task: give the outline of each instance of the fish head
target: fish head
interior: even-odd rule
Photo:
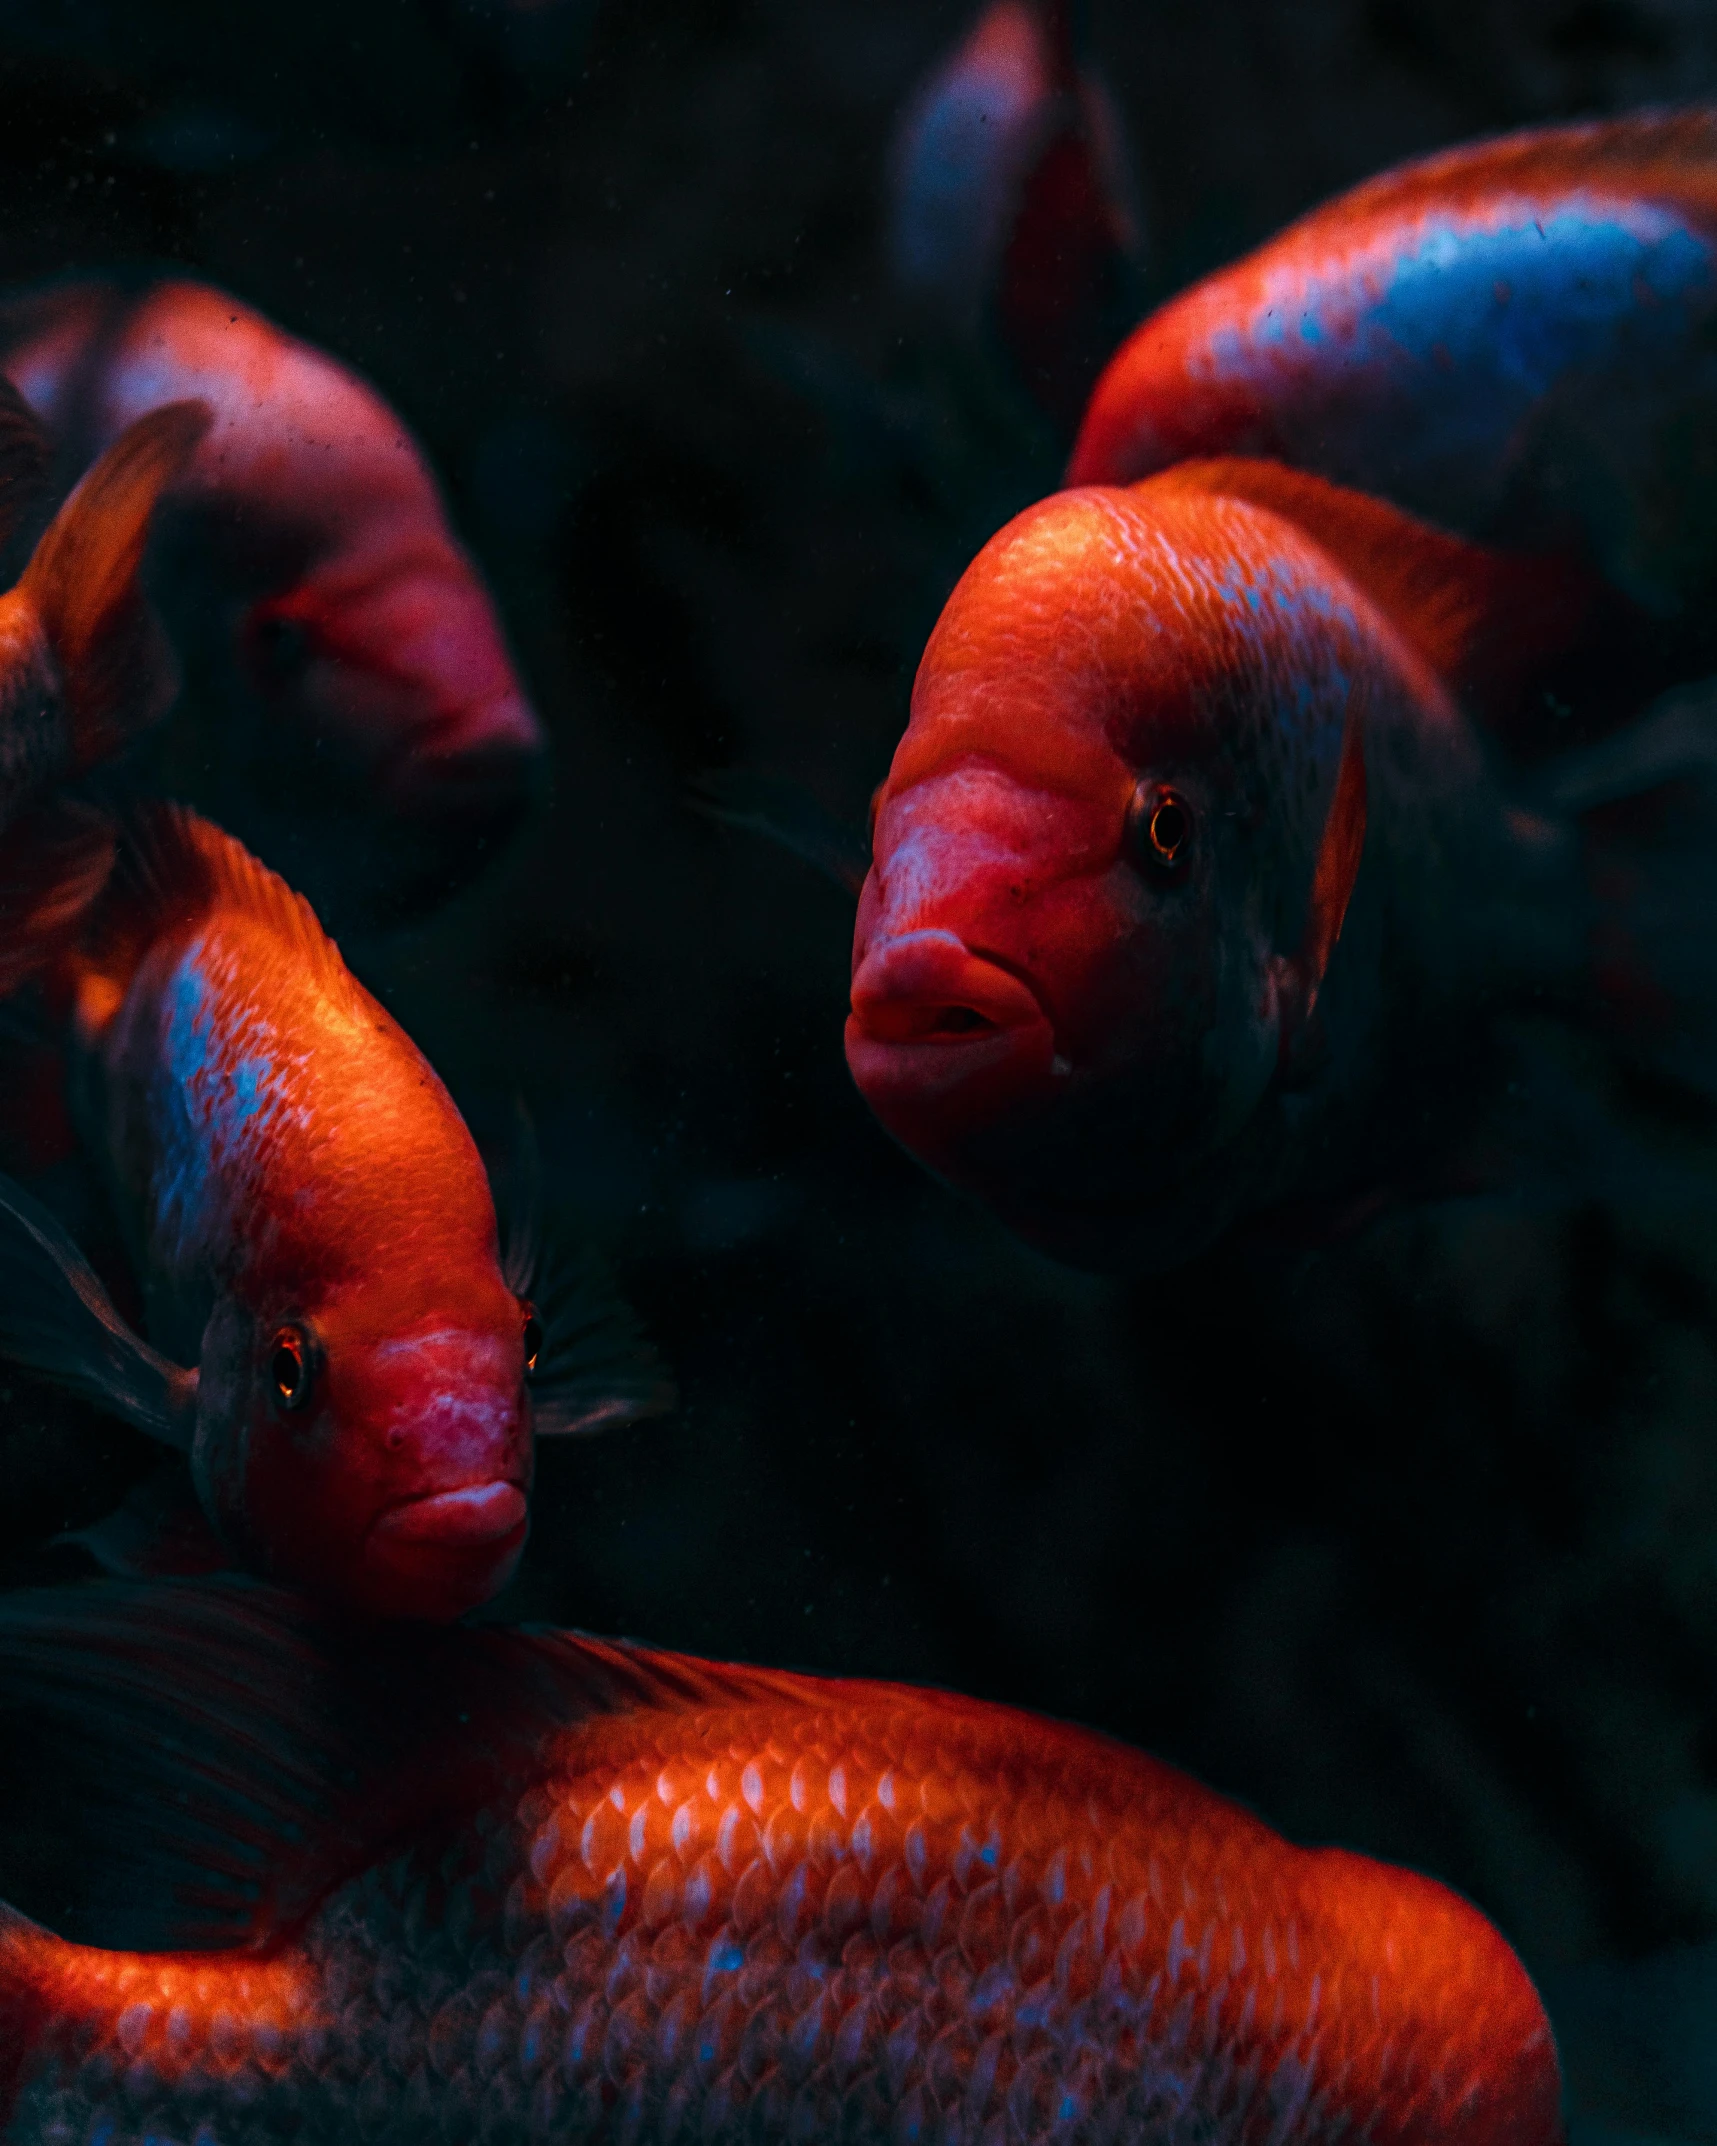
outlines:
[[[451,849],[498,844],[521,817],[545,749],[544,732],[517,676],[491,601],[468,562],[450,546],[438,543],[420,550],[389,548],[378,561],[325,565],[251,604],[239,623],[240,664],[271,720],[286,737],[315,742],[319,765],[340,768],[399,821],[435,830]]]
[[[1066,492],[1029,510],[992,540],[959,583],[933,633],[915,682],[909,726],[873,809],[873,863],[857,912],[846,1051],[853,1078],[885,1128],[932,1169],[1057,1256],[1093,1266],[1169,1264],[1191,1255],[1224,1227],[1246,1175],[1245,1140],[1278,1067],[1286,887],[1305,897],[1345,701],[1339,627],[1321,636],[1291,612],[1300,568],[1291,532],[1277,524],[1271,556],[1251,557],[1260,535],[1227,500],[1151,502],[1147,488]]]
[[[327,1290],[311,1305],[284,1295],[249,1306],[232,1294],[221,1299],[205,1333],[193,1469],[204,1504],[230,1544],[267,1575],[376,1614],[447,1622],[491,1597],[512,1575],[527,1539],[535,1437],[527,1376],[537,1341],[535,1312],[506,1286],[492,1255],[453,1292],[442,1274],[372,1276]]]

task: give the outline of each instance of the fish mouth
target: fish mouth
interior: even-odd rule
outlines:
[[[495,1480],[405,1500],[383,1512],[372,1526],[372,1540],[383,1546],[465,1549],[499,1549],[515,1537],[521,1540],[528,1521],[528,1501],[517,1483]]]
[[[874,940],[854,974],[851,993],[852,1020],[860,1034],[869,1042],[959,1048],[987,1042],[996,1036],[1047,1022],[1045,1010],[1031,982],[996,955],[970,947],[951,930],[928,928]]]
[[[1053,1026],[1033,984],[996,956],[972,947],[947,929],[926,929],[872,941],[854,975],[845,1044],[853,1081],[886,1129],[933,1168],[945,1168],[961,1142],[975,1130],[1024,1104],[1043,1101],[1053,1088],[1058,1070]]]

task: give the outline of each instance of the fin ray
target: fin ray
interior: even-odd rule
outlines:
[[[121,1317],[84,1255],[56,1218],[12,1181],[0,1176],[0,1356],[113,1411],[150,1436],[186,1451],[194,1428],[196,1373],[174,1365],[135,1334]]]
[[[762,836],[800,858],[855,898],[861,891],[871,863],[869,842],[822,806],[805,788],[789,779],[754,771],[724,769],[706,771],[692,783],[688,799],[693,809],[718,822]]]
[[[0,1785],[0,1892],[73,1941],[137,1951],[267,1949],[296,1929],[330,1891],[414,1832],[465,1816],[505,1784],[552,1769],[552,1740],[598,1714],[808,1695],[812,1687],[787,1673],[730,1668],[570,1634],[475,1628],[425,1629],[351,1620],[256,1580],[226,1576],[199,1581],[116,1582],[15,1593],[0,1601],[0,1744],[28,1735],[34,1764]],[[50,1844],[30,1871],[6,1867],[4,1845],[27,1831]]]
[[[133,423],[78,484],[38,543],[18,586],[34,607],[62,673],[75,770],[98,764],[164,711],[176,690],[176,667],[140,586],[139,575],[153,511],[163,490],[180,474],[210,425],[210,412],[202,402],[178,402],[161,407]]]

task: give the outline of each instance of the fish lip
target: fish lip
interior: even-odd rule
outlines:
[[[870,1047],[970,1054],[1042,1024],[1053,1038],[1054,1026],[1036,980],[1018,964],[941,926],[873,938],[854,972],[850,991],[851,1029]],[[935,1022],[935,1014],[970,1013],[972,1025],[956,1027]]]
[[[387,1507],[371,1525],[370,1542],[456,1549],[498,1547],[515,1537],[521,1538],[528,1522],[528,1501],[522,1486],[508,1479],[496,1478],[447,1490],[422,1494]]]

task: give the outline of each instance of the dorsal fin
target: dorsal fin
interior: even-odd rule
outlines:
[[[1466,541],[1374,497],[1262,458],[1229,457],[1185,462],[1141,482],[1138,491],[1218,496],[1262,508],[1294,524],[1332,558],[1350,580],[1365,592],[1440,679],[1472,696],[1481,715],[1505,713],[1523,682],[1578,646],[1614,615],[1615,599],[1584,569],[1565,559],[1504,553]]]
[[[1447,208],[1465,199],[1513,188],[1536,194],[1574,186],[1672,202],[1701,217],[1717,221],[1717,107],[1700,105],[1675,109],[1648,109],[1616,118],[1520,131],[1458,146],[1379,175],[1311,213],[1295,228],[1306,230],[1324,219],[1345,221],[1395,211],[1408,214],[1419,201]]]
[[[63,1937],[126,1951],[268,1949],[299,1927],[330,1890],[422,1832],[467,1818],[500,1787],[553,1771],[552,1740],[593,1716],[643,1709],[683,1710],[752,1698],[802,1702],[818,1688],[784,1673],[728,1668],[569,1634],[355,1622],[283,1590],[235,1576],[189,1581],[108,1581],[8,1595],[0,1602],[0,1749],[31,1751],[30,1767],[0,1769],[0,1894]],[[14,1866],[7,1843],[28,1839],[28,1862]]]
[[[154,803],[136,809],[127,819],[113,869],[76,964],[81,1017],[86,1033],[102,1026],[128,987],[140,959],[164,932],[190,929],[217,910],[235,911],[258,922],[290,948],[295,968],[342,1007],[354,1003],[359,987],[308,903],[238,841],[201,816],[177,805]]]

